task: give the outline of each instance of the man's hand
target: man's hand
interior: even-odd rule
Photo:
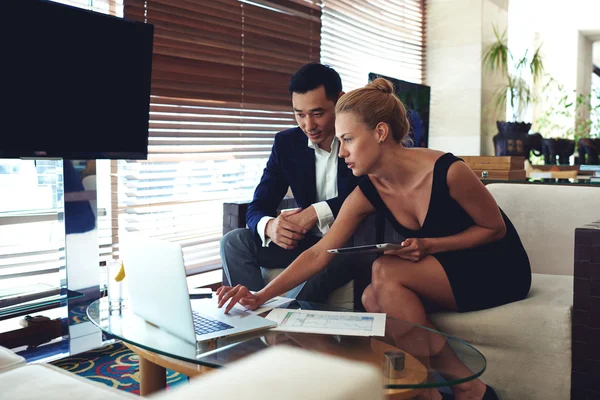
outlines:
[[[266,235],[275,243],[279,246],[285,249],[292,249],[296,247],[299,241],[303,239],[307,230],[294,222],[290,221],[290,217],[300,213],[300,209],[288,211],[282,212],[278,217],[269,221],[265,228]]]
[[[308,232],[315,226],[318,220],[318,216],[316,211],[314,207],[310,206],[309,207],[299,212],[296,212],[291,214],[287,214],[286,219],[291,222],[303,228]]]

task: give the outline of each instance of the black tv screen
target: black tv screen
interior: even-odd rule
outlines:
[[[395,89],[395,93],[405,106],[410,124],[409,138],[411,138],[413,147],[428,147],[429,126],[430,104],[430,87],[423,85],[409,82],[374,73],[369,73],[369,82],[379,78],[384,78],[392,83]]]
[[[147,158],[153,26],[46,1],[34,0],[0,0],[0,91],[3,100],[0,109],[0,158],[29,157],[61,157],[67,159],[123,158],[136,159]]]

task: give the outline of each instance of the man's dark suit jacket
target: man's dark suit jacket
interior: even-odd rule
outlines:
[[[315,150],[308,146],[308,138],[300,128],[296,127],[276,134],[273,148],[260,182],[255,190],[254,197],[247,210],[247,225],[258,239],[257,226],[258,222],[265,216],[275,217],[277,207],[287,192],[289,186],[291,187],[297,206],[304,209],[316,202]],[[336,217],[344,200],[357,185],[358,179],[346,165],[344,159],[338,158],[338,168],[337,179],[338,197],[326,201]]]

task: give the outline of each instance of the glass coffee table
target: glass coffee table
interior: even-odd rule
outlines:
[[[199,375],[209,370],[225,367],[231,363],[272,346],[289,345],[338,356],[353,360],[371,363],[382,369],[386,393],[393,398],[412,398],[433,388],[446,387],[476,379],[486,370],[486,358],[472,346],[458,339],[427,328],[387,317],[384,337],[358,337],[263,331],[216,340],[200,344],[189,343],[160,329],[131,313],[126,307],[122,310],[109,312],[107,298],[102,298],[90,304],[87,311],[89,320],[110,336],[121,340],[140,357],[140,393],[144,396],[165,388],[167,368],[191,377]],[[351,311],[320,304],[293,301],[288,307],[310,310]]]

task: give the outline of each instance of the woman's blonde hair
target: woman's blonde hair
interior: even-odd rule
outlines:
[[[335,112],[337,114],[345,112],[351,112],[357,115],[363,123],[367,125],[370,129],[374,129],[381,122],[387,123],[390,127],[393,139],[399,143],[406,142],[410,125],[406,113],[405,107],[394,93],[394,88],[391,82],[382,78],[378,78],[361,88],[353,90],[343,95],[337,102]]]

